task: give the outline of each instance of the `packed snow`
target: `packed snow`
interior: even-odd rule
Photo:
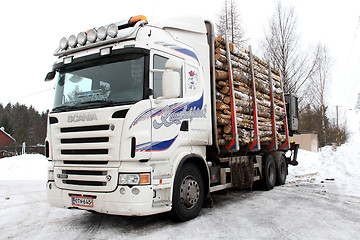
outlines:
[[[323,147],[318,153],[300,150],[298,158],[299,166],[290,166],[287,182],[284,186],[276,187],[270,191],[243,191],[231,190],[222,195],[214,195],[215,208],[204,208],[196,219],[183,223],[175,223],[168,219],[166,214],[144,217],[124,217],[90,213],[85,211],[63,209],[51,207],[46,200],[45,184],[47,179],[47,161],[43,155],[25,155],[0,159],[0,239],[186,239],[229,239],[233,238],[242,239],[357,239],[360,232],[360,177],[359,118],[353,114],[351,133],[348,142],[341,146]]]

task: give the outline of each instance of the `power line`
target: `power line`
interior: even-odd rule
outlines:
[[[355,66],[353,66],[353,69],[352,74],[349,74],[349,68],[351,64],[350,63],[353,56],[353,51],[355,43],[357,38],[357,34],[359,30],[360,22],[360,17],[359,15],[358,21],[353,39],[350,50],[350,53],[347,60],[346,67],[344,75],[344,79],[347,79],[349,75],[350,83],[348,84],[344,84],[340,86],[340,93],[344,93],[344,95],[343,95],[345,99],[346,105],[350,104],[351,98],[355,93],[356,90],[355,85],[357,88],[357,82],[353,80],[355,76],[357,68],[358,64],[359,66],[359,61],[356,62]]]
[[[40,91],[36,92],[26,95],[14,98],[9,100],[9,102],[10,102],[21,99],[33,96],[38,95],[42,93],[47,92],[51,90],[54,90],[54,87]]]

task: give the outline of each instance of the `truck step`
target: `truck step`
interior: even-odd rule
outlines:
[[[228,189],[226,188],[231,188],[232,186],[232,184],[231,183],[227,183],[225,184],[219,185],[211,187],[210,188],[210,192],[215,192],[221,190]]]
[[[260,180],[260,176],[255,176],[254,179],[254,181]]]
[[[171,201],[169,200],[161,200],[157,201],[154,201],[152,205],[153,207],[157,207],[166,205],[170,205],[171,203]]]

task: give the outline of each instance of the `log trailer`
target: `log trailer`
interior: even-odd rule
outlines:
[[[123,21],[96,28],[62,39],[58,48],[54,53],[57,58],[52,71],[47,74],[45,81],[56,79],[54,106],[48,117],[47,136],[45,142],[45,154],[49,162],[47,188],[48,199],[52,206],[111,214],[136,216],[170,212],[180,221],[186,221],[196,217],[205,203],[210,201],[213,192],[229,188],[252,188],[254,182],[258,182],[266,191],[277,185],[285,184],[288,164],[296,163],[297,145],[290,143],[289,135],[297,129],[297,113],[296,98],[288,94],[286,103],[278,72],[247,50],[239,49],[221,37],[215,38],[213,24],[198,17],[174,19],[150,25],[144,16],[139,15]]]

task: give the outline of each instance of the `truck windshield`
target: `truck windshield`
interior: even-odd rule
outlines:
[[[53,110],[68,110],[80,108],[98,107],[133,103],[143,99],[144,95],[144,88],[145,56],[141,54],[126,54],[99,60],[85,61],[80,64],[74,64],[60,69],[59,72],[56,86],[54,106]]]

